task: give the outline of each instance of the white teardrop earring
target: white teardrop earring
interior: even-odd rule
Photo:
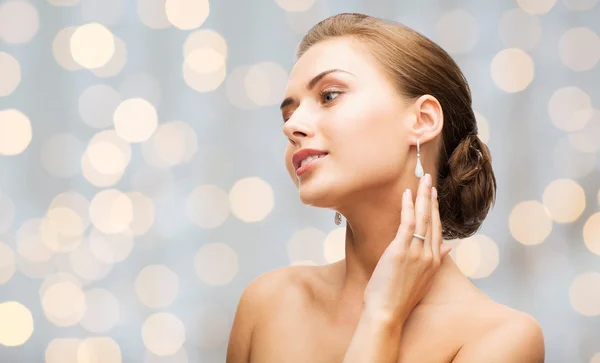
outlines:
[[[335,213],[334,222],[336,225],[340,225],[342,221],[342,217],[340,213],[338,212]]]
[[[417,148],[417,161],[415,171],[415,175],[417,178],[421,178],[424,174],[424,172],[420,159],[420,145],[419,140],[420,139],[416,138]]]

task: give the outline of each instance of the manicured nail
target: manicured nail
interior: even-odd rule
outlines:
[[[434,187],[432,187],[432,197],[433,199],[437,199],[437,189]]]
[[[412,196],[411,194],[411,190],[409,187],[407,190],[406,188],[405,195],[409,198],[413,197]]]
[[[429,188],[432,186],[432,182],[431,175],[429,174],[425,174],[424,179],[425,177],[425,186]]]

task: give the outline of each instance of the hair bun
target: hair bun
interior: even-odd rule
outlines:
[[[463,238],[469,237],[476,233],[488,212],[495,202],[496,188],[496,182],[492,168],[491,155],[488,146],[480,140],[476,134],[468,134],[458,145],[449,157],[447,175],[440,182],[440,215],[444,229],[444,238],[448,239]]]

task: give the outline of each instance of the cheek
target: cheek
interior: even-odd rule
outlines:
[[[340,140],[340,145],[343,145],[343,158],[345,167],[353,170],[353,173],[372,173],[372,177],[379,178],[384,174],[396,175],[402,166],[404,157],[403,153],[405,140],[400,135],[401,120],[397,118],[388,110],[365,105],[361,107],[357,104],[349,113],[344,112],[345,116],[341,118],[344,124],[337,128],[335,135],[336,140]]]
[[[367,104],[362,104],[358,103],[348,108],[344,112],[336,117],[337,122],[335,130],[331,130],[331,136],[339,140],[346,146],[355,153],[360,154],[364,153],[369,154],[368,157],[381,157],[382,155],[389,155],[390,151],[395,149],[402,140],[398,138],[398,128],[400,125],[401,120],[395,120],[393,115],[386,110],[382,110]]]

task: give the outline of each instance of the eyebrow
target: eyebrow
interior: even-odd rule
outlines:
[[[306,88],[308,91],[312,90],[319,81],[327,75],[334,72],[343,72],[352,75],[354,74],[341,69],[330,69],[322,72],[317,75],[307,83]],[[294,103],[295,101],[292,97],[288,97],[280,104],[280,109],[282,109],[287,106]]]

